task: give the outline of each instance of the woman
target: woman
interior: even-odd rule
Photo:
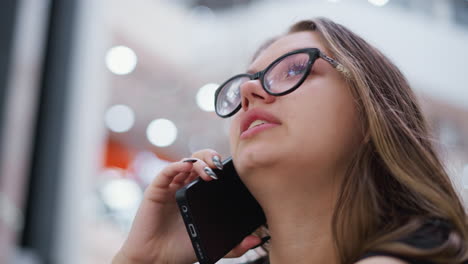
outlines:
[[[275,39],[260,49],[249,68],[250,75],[240,75],[228,80],[217,92],[216,105],[217,114],[223,117],[232,116],[230,135],[230,147],[235,166],[241,178],[261,205],[267,218],[268,234],[271,238],[268,245],[268,259],[271,264],[296,263],[357,263],[362,264],[441,263],[462,263],[468,259],[466,213],[433,147],[426,123],[414,95],[400,71],[380,52],[346,28],[327,19],[319,18],[294,24],[288,33]],[[219,166],[219,155],[211,149],[195,153],[192,158],[173,163],[164,169],[148,188],[127,240],[114,259],[114,263],[194,263],[196,258],[175,203],[174,192],[198,176],[207,181],[217,179],[210,169]],[[262,241],[258,236],[252,235],[245,238],[227,257],[239,256]]]

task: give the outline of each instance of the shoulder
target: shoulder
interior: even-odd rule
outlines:
[[[398,259],[392,257],[384,256],[373,256],[375,257],[370,257],[359,261],[354,264],[408,264],[408,262]]]

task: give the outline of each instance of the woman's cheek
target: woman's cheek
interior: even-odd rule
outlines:
[[[236,146],[239,139],[238,136],[239,129],[240,123],[239,118],[233,117],[230,124],[229,133],[229,138],[230,148],[232,155],[235,150],[236,150]]]

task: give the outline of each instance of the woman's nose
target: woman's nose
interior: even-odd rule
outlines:
[[[276,99],[276,97],[267,93],[263,88],[260,80],[250,80],[241,85],[240,89],[241,95],[241,104],[243,111],[247,111],[249,107],[251,107],[256,104],[268,104],[273,103]]]

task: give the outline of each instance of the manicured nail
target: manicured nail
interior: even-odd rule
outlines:
[[[219,156],[213,156],[212,159],[213,162],[216,167],[220,170],[224,169],[223,168],[223,165],[221,161],[220,160]]]
[[[218,179],[217,175],[215,174],[211,168],[207,167],[204,168],[205,173],[209,175],[212,178],[216,180]]]
[[[263,245],[264,244],[272,237],[269,236],[264,237],[262,238],[260,243],[257,245],[251,248],[252,249],[254,249],[258,247]]]
[[[184,160],[183,161],[183,162],[187,162],[194,163],[198,160],[193,158],[189,158]]]

